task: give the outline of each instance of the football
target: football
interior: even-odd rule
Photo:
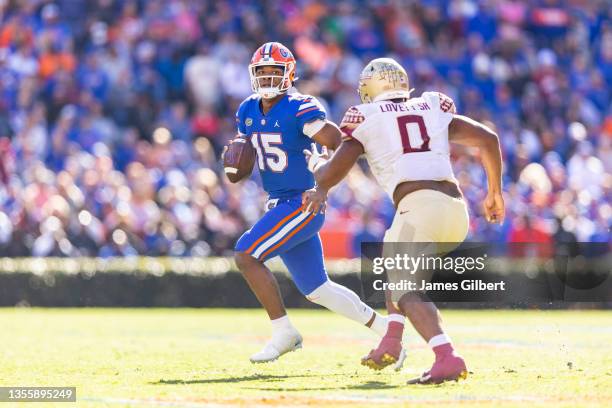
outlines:
[[[256,158],[256,151],[250,142],[245,137],[238,136],[231,140],[223,156],[224,167],[224,171],[228,178],[233,183],[235,183],[250,175],[254,166]]]

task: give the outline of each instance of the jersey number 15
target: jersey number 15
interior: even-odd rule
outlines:
[[[282,145],[282,135],[279,133],[254,133],[251,138],[252,143],[257,152],[258,164],[259,169],[263,171],[268,167],[268,169],[274,172],[282,172],[287,168],[288,162],[287,153],[277,145]]]

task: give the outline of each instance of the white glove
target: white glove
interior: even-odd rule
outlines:
[[[321,152],[319,152],[316,143],[311,143],[311,150],[305,149],[303,151],[304,154],[308,163],[308,170],[314,173],[318,167],[326,163],[329,158],[329,154],[326,146],[322,146]]]

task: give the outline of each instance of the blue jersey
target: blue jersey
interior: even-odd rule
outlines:
[[[267,191],[271,198],[285,198],[295,196],[315,186],[313,174],[308,170],[303,150],[309,149],[312,140],[302,132],[305,124],[317,119],[326,119],[326,114],[324,108],[314,97],[297,93],[284,95],[267,114],[263,114],[260,107],[260,95],[253,94],[242,102],[236,114],[236,120],[239,133],[249,139],[257,151],[257,163],[263,182],[263,188]]]

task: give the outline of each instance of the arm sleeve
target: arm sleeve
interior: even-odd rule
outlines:
[[[304,125],[315,120],[325,120],[327,115],[325,110],[321,104],[316,98],[312,97],[308,97],[300,101],[300,103],[298,106],[296,114],[296,118],[299,130],[303,133]]]

